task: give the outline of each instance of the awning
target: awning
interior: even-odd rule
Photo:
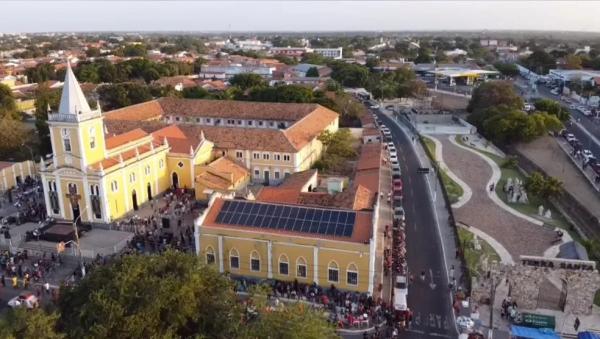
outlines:
[[[556,334],[553,330],[547,329],[541,329],[531,328],[519,326],[511,326],[511,335],[516,338],[539,339],[560,339],[560,336]]]

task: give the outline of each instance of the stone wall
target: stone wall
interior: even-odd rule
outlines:
[[[518,265],[511,267],[508,277],[510,288],[510,293],[512,300],[516,301],[519,307],[519,308],[530,309],[536,309],[539,295],[539,288],[544,276],[544,269],[539,267],[533,267]]]
[[[597,290],[600,289],[600,274],[595,271],[576,271],[561,270],[567,282],[567,293],[564,312],[579,315],[587,315],[591,314],[594,296]]]

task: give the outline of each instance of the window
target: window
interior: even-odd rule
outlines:
[[[338,264],[333,261],[329,263],[328,268],[328,281],[337,283],[339,279],[338,277],[339,273]]]
[[[215,263],[215,253],[212,247],[208,246],[206,250],[206,263],[210,265]]]
[[[117,181],[114,181],[114,179],[111,183],[111,191],[113,192],[117,192],[118,190],[118,186]]]
[[[263,160],[269,160],[270,156],[269,157],[269,153],[263,153]]]
[[[270,127],[273,127],[274,126],[274,122],[272,121],[270,121],[269,124]]]
[[[290,176],[290,172],[287,170],[285,170],[284,174],[284,178],[286,178]]]
[[[61,132],[62,133],[64,150],[66,152],[71,152],[70,134],[68,130],[69,129],[63,128]]]
[[[179,122],[180,121],[180,117],[175,117],[175,121]]]
[[[274,178],[276,179],[280,179],[280,174],[279,170],[275,170],[274,173]]]
[[[255,169],[254,172],[254,177],[256,178],[260,178],[260,171],[259,169]]]
[[[161,167],[161,170],[164,166],[164,161],[163,159],[159,159],[159,163],[158,164],[160,169]]]
[[[180,168],[183,168],[184,165],[183,162],[179,161],[181,162],[178,162],[177,166]]]
[[[230,269],[239,269],[239,254],[237,250],[235,249],[231,249],[230,252],[229,256],[230,258]]]
[[[243,158],[243,152],[241,151],[236,151],[236,158],[241,159]]]
[[[252,120],[248,120],[247,123],[248,126],[253,126],[253,121]]]
[[[274,160],[279,161],[281,160],[281,155],[279,153],[275,153],[274,156]]]
[[[144,172],[146,175],[150,175],[150,172],[151,170],[149,165],[147,165],[144,170]]]
[[[221,123],[221,119],[215,119],[215,125],[220,125]]]
[[[289,162],[291,158],[289,154],[284,154],[283,156],[283,160]]]
[[[244,124],[243,123],[243,121],[241,120],[237,120],[237,124],[240,125]]]
[[[297,277],[302,278],[306,278],[307,276],[307,267],[305,258],[299,257],[296,264],[297,268],[296,273]]]
[[[235,120],[233,119],[227,119],[227,124],[229,125],[233,125],[235,124]]]
[[[350,264],[347,269],[347,284],[350,285],[354,285],[354,286],[358,285],[358,271],[356,265],[352,264]]]
[[[287,275],[289,274],[288,270],[289,266],[288,258],[287,256],[282,254],[279,258],[279,274],[283,275]]]
[[[211,123],[211,118],[205,118],[206,123]]]
[[[96,145],[95,141],[96,139],[96,135],[94,126],[89,129],[89,144],[91,149],[94,149]]]
[[[196,118],[196,123],[200,123],[201,122],[201,118]]]
[[[250,269],[253,271],[260,271],[260,258],[257,252],[255,251],[254,250],[251,254],[250,259]]]
[[[129,179],[130,183],[134,183],[136,179],[135,175],[136,174],[132,172],[131,174],[130,172]]]
[[[253,155],[253,159],[256,160],[260,159],[260,154],[256,152],[254,152]]]
[[[258,125],[261,126],[265,125],[264,124],[264,122],[262,121],[258,121]]]

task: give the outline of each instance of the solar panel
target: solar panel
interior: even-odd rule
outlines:
[[[224,202],[222,207],[216,219],[216,223],[254,227],[275,229],[298,232],[318,234],[331,236],[348,237],[352,235],[357,214],[353,211],[341,211],[328,209],[288,206],[247,201],[231,201],[229,200]]]

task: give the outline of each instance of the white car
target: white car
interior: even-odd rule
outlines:
[[[406,276],[398,275],[395,282],[394,287],[394,309],[400,311],[404,311],[408,309],[407,304],[407,298],[408,292],[407,281]]]
[[[575,140],[577,140],[577,138],[571,133],[567,133],[565,137],[566,141],[570,143],[571,142]]]
[[[405,220],[405,214],[404,210],[402,206],[395,206],[393,212],[393,217],[394,221],[400,221],[404,222]]]
[[[8,301],[8,306],[12,308],[26,307],[28,309],[33,309],[38,307],[39,303],[38,299],[36,295],[32,293],[26,293],[17,296],[13,298]]]
[[[397,152],[395,148],[390,148],[388,149],[390,156],[391,159],[393,157],[397,159]]]
[[[396,165],[392,164],[392,175],[401,175],[401,169],[399,165],[399,163]]]

